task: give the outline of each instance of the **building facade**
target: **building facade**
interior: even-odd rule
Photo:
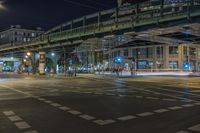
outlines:
[[[110,69],[112,69],[119,65],[125,70],[129,70],[132,68],[136,69],[139,71],[170,71],[200,71],[200,45],[196,44],[176,44],[172,45],[166,44],[161,44],[157,45],[135,46],[134,46],[129,45],[127,48],[127,45],[123,45],[114,48],[109,51],[109,59],[106,59],[109,61],[109,65]],[[115,60],[116,57],[120,57],[122,58],[122,62],[121,63],[116,65]]]
[[[44,32],[39,27],[34,30],[29,29],[25,29],[20,26],[21,25],[17,25],[15,26],[11,26],[9,29],[1,31],[0,34],[0,44],[2,48],[3,44],[5,46],[9,46],[7,45],[11,46],[27,43],[31,41],[32,39],[33,38],[38,36]]]

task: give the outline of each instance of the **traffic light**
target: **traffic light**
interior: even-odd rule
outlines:
[[[190,68],[190,64],[188,63],[184,63],[183,67],[185,71],[186,70],[189,70]]]
[[[116,64],[120,64],[122,61],[122,57],[119,56],[115,58],[115,62]]]

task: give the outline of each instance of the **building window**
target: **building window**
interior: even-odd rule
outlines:
[[[23,40],[25,43],[27,41],[25,37]]]
[[[136,57],[137,53],[136,49],[132,49],[132,56],[135,57]]]
[[[129,53],[128,49],[126,49],[123,51],[123,55],[126,57],[128,57]]]
[[[16,35],[19,33],[15,32],[15,36]]]
[[[34,37],[35,37],[35,33],[32,33],[31,36]]]
[[[30,42],[30,38],[27,38],[27,42]]]
[[[1,38],[5,38],[5,34],[3,34],[2,33]]]
[[[172,69],[178,69],[178,61],[169,61],[169,68]]]
[[[148,49],[147,47],[148,57],[149,58],[153,58],[153,49],[154,48],[150,47]]]
[[[178,54],[178,46],[170,46],[169,49],[169,54]]]
[[[117,53],[118,54],[116,50],[114,53],[114,58],[117,57]]]
[[[146,58],[147,56],[147,48],[139,48],[138,50],[138,54],[139,58]]]
[[[119,49],[117,52],[117,56],[120,56],[121,55],[121,51]]]
[[[188,47],[184,46],[183,51],[184,55],[187,55],[187,48]]]

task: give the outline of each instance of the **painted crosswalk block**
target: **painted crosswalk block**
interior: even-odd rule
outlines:
[[[149,112],[143,112],[145,113],[136,114],[139,116],[143,117],[153,115],[155,113]]]
[[[200,124],[193,126],[189,128],[188,129],[195,132],[199,132],[200,133]]]
[[[26,129],[31,127],[28,123],[24,122],[15,122],[17,123],[13,123],[20,129]]]
[[[4,115],[9,116],[14,115],[16,114],[12,111],[4,111],[4,113],[3,111]]]
[[[128,115],[129,116],[125,116],[117,118],[119,120],[124,121],[133,119],[138,118],[136,116]]]
[[[80,117],[87,120],[91,120],[95,119],[95,117],[87,115],[83,114],[85,115],[80,115]]]
[[[18,116],[11,116],[7,118],[11,119],[9,120],[13,122],[17,121],[21,121],[23,119]]]

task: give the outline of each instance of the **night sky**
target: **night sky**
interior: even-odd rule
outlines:
[[[0,30],[11,27],[9,26],[12,25],[16,25],[18,24],[26,28],[41,27],[46,30],[50,28],[58,25],[69,20],[79,17],[106,9],[109,9],[117,6],[117,0],[4,0],[3,5],[5,9],[0,8]]]

